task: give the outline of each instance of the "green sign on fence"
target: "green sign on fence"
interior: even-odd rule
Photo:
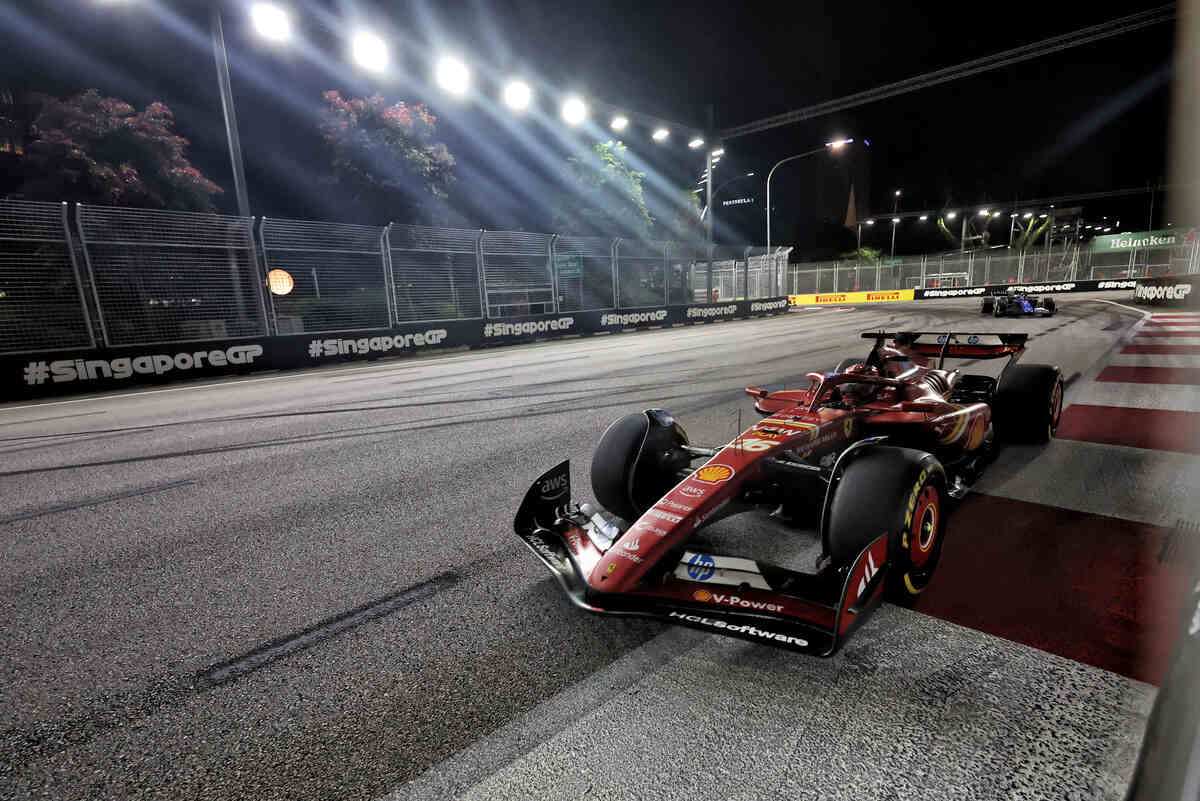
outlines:
[[[1091,241],[1090,246],[1093,253],[1101,253],[1127,251],[1141,249],[1150,249],[1176,247],[1192,243],[1196,237],[1195,229],[1172,228],[1163,230],[1126,233],[1098,236]]]
[[[555,254],[555,264],[558,274],[559,279],[574,278],[580,278],[582,275],[582,270],[583,266],[582,257],[576,254]]]

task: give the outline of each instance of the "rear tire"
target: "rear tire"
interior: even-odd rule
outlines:
[[[1016,443],[1043,444],[1052,439],[1061,419],[1064,384],[1059,368],[1048,365],[1026,365],[1016,364],[1010,366],[1003,372],[991,402],[993,421],[998,438],[1003,442]]]
[[[994,307],[995,305],[994,298],[989,297],[985,297],[982,302],[981,309],[981,314],[993,314]]]
[[[1044,299],[1044,307],[1050,315],[1054,315],[1056,312],[1056,301],[1052,298],[1048,297]]]
[[[919,450],[887,446],[872,446],[851,461],[843,473],[830,506],[826,545],[835,565],[849,565],[873,539],[888,531],[891,568],[886,587],[886,594],[894,600],[912,599],[928,585],[940,559],[947,508],[946,479],[943,467],[933,455]]]

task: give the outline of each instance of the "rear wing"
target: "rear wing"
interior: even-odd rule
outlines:
[[[863,332],[861,338],[875,340],[877,348],[889,339],[899,348],[915,355],[939,358],[939,367],[946,358],[990,359],[1017,356],[1024,351],[1029,335],[1025,333],[965,333],[943,332]]]

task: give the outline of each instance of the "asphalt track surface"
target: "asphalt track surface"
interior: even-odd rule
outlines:
[[[645,621],[590,617],[574,609],[510,529],[517,501],[536,475],[566,456],[572,460],[577,499],[585,499],[590,452],[608,421],[654,405],[677,413],[695,442],[721,444],[755,417],[742,386],[804,386],[803,374],[865,351],[860,330],[1025,330],[1034,334],[1027,359],[1060,364],[1073,392],[1096,374],[1141,312],[1092,299],[1064,295],[1054,319],[993,321],[979,316],[977,300],[797,311],[784,316],[247,378],[0,408],[0,796],[7,798],[580,798],[909,798],[1119,797],[1133,764],[1161,665],[1113,645],[1136,620],[1167,614],[1151,600],[1112,631],[1074,633],[1048,607],[1044,623],[1008,625],[996,600],[972,604],[953,594],[976,584],[1004,598],[1002,569],[969,564],[973,548],[950,539],[927,611],[884,607],[836,658],[821,660]],[[1139,501],[1143,477],[1182,469],[1120,448],[1056,441],[1045,449],[1013,449],[955,515],[967,521],[950,532],[969,543],[975,527],[1017,513],[1043,540],[1093,518],[1116,539],[1131,525],[1134,557],[1194,493],[1195,456],[1182,454],[1184,475]],[[1104,604],[1067,579],[1049,590],[1047,605]],[[747,529],[736,519],[719,524],[732,537]],[[797,533],[796,554],[813,544]],[[786,558],[786,538],[771,547]]]

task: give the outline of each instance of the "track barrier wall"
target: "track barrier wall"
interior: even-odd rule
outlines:
[[[625,330],[713,322],[779,314],[788,311],[787,298],[782,297],[624,310],[571,311],[495,319],[455,319],[401,324],[381,329],[297,334],[45,351],[0,356],[3,400],[16,400],[168,382],[172,380],[265,370],[308,368],[329,364],[413,355],[441,348],[478,347],[524,343],[540,339],[613,333]]]

